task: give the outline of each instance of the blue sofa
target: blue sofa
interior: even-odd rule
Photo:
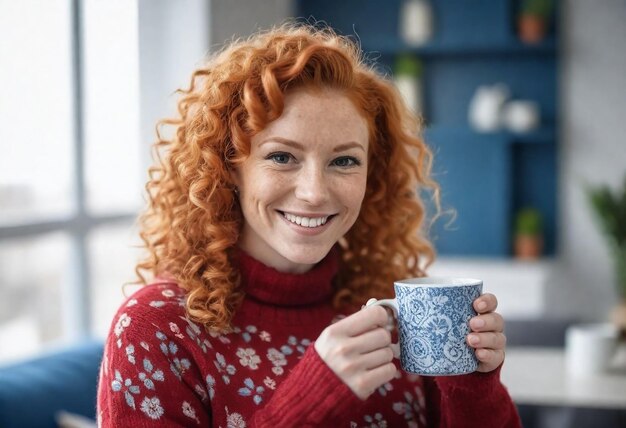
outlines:
[[[0,367],[0,428],[54,428],[58,426],[55,419],[58,412],[65,411],[95,420],[97,379],[103,350],[102,341],[88,341],[25,361]]]

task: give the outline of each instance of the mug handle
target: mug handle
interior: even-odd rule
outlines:
[[[396,299],[386,299],[378,300],[374,298],[370,298],[366,303],[363,308],[375,305],[389,307],[393,312],[397,323],[398,317],[398,310],[399,312],[397,301]],[[399,343],[392,343],[392,349],[394,353],[394,358],[400,358],[400,347]],[[390,324],[390,326],[386,328],[389,330],[393,328]]]
[[[380,300],[373,298],[371,298],[366,302],[365,307],[367,307],[376,305],[383,306],[390,308],[393,312],[396,319],[398,318],[398,310],[399,312],[397,301],[394,297],[394,299],[384,299]]]

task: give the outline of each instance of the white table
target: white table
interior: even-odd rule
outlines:
[[[507,351],[505,362],[501,374],[502,383],[507,387],[512,398],[517,404],[530,405],[576,407],[602,408],[607,409],[626,409],[626,372],[622,370],[590,376],[583,377],[570,375],[566,372],[564,351],[562,349],[548,348],[509,347]]]

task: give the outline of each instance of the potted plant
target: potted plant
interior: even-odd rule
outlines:
[[[516,216],[515,226],[514,247],[515,256],[520,259],[531,260],[537,259],[541,256],[543,249],[543,225],[541,213],[536,208],[527,207],[520,210]]]
[[[613,323],[621,330],[623,337],[626,333],[626,174],[622,188],[612,192],[608,186],[604,185],[597,187],[587,187],[587,194],[589,202],[598,224],[606,238],[615,268],[617,292],[621,302],[613,310],[611,316]]]
[[[393,70],[394,72],[394,82],[409,108],[416,114],[423,115],[422,84],[421,79],[423,70],[421,61],[416,56],[409,54],[402,54],[396,58]]]
[[[553,9],[553,4],[552,0],[522,0],[520,11],[518,17],[518,33],[520,38],[523,42],[532,44],[540,42],[545,36],[547,32],[550,19]]]

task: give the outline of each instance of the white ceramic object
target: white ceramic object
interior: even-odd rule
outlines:
[[[500,84],[479,86],[470,102],[468,116],[470,124],[477,132],[493,132],[499,130],[502,124],[501,116],[503,107],[510,96],[510,91],[507,85],[500,83]]]
[[[574,376],[581,376],[597,374],[606,371],[616,350],[618,333],[616,328],[612,324],[601,323],[597,324],[580,324],[571,326],[567,329],[566,336],[565,352],[566,368],[567,372]]]
[[[433,14],[431,5],[428,0],[405,0],[402,5],[400,16],[400,35],[407,45],[417,47],[425,44],[431,39],[433,32]]]
[[[508,129],[514,132],[528,132],[538,128],[540,121],[540,115],[538,103],[532,101],[520,100],[509,101],[504,107],[502,117],[504,126]]]
[[[418,77],[404,75],[394,77],[394,84],[398,89],[408,107],[416,114],[421,114],[422,110],[422,96],[421,83]]]

